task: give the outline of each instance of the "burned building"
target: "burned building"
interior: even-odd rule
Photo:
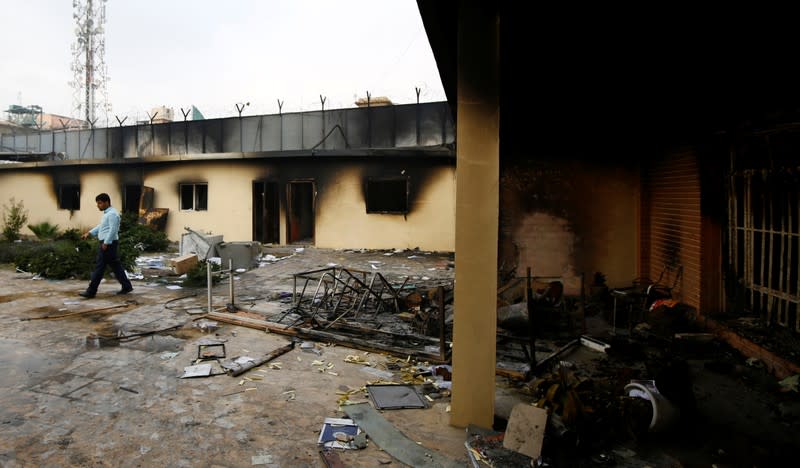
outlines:
[[[1,136],[4,158],[18,163],[1,165],[0,178],[0,199],[22,201],[32,214],[31,223],[47,221],[65,227],[91,226],[96,220],[93,201],[96,193],[109,192],[113,203],[124,210],[166,216],[165,230],[171,239],[178,240],[186,227],[222,235],[228,240],[284,244],[304,244],[336,248],[419,248],[443,251],[454,251],[455,156],[453,119],[448,104],[441,102],[175,122]]]
[[[457,114],[458,177],[457,234],[471,225],[479,230],[455,242],[458,259],[465,252],[481,257],[457,263],[456,298],[460,320],[454,323],[454,367],[471,369],[471,375],[453,385],[469,394],[454,393],[454,422],[491,422],[491,377],[495,321],[484,312],[492,308],[498,288],[483,279],[496,273],[501,280],[526,274],[563,279],[567,293],[578,294],[597,276],[612,288],[626,288],[643,281],[661,284],[673,298],[688,306],[702,323],[727,329],[722,320],[732,315],[757,318],[768,328],[789,331],[796,336],[800,329],[798,275],[800,264],[797,240],[798,179],[796,73],[787,60],[793,40],[781,36],[777,23],[766,32],[755,18],[738,16],[730,21],[695,21],[690,13],[681,10],[658,20],[643,17],[631,22],[621,11],[579,11],[519,4],[489,5],[417,1],[448,97]],[[778,376],[796,373],[800,367],[781,359],[765,359]],[[738,348],[760,356],[760,347],[749,343]],[[485,401],[483,409],[468,403]]]

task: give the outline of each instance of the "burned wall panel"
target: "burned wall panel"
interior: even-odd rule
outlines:
[[[189,154],[198,154],[204,152],[204,146],[206,126],[204,125],[204,121],[197,121],[187,126],[188,137],[186,143],[188,147],[186,152]]]
[[[520,159],[506,164],[501,173],[500,202],[500,229],[498,263],[501,283],[525,274],[529,266],[534,276],[560,277],[564,283],[566,293],[573,294],[580,292],[581,274],[589,281],[595,272],[603,272],[610,286],[628,285],[637,275],[636,264],[638,211],[637,206],[638,171],[636,167],[617,165],[590,161],[573,156],[561,158]]]
[[[170,143],[171,145],[171,137],[170,135],[171,125],[167,123],[162,124],[152,125],[152,133],[153,137],[152,150],[151,148],[152,155],[157,156],[170,154],[171,150]]]
[[[652,159],[646,168],[642,191],[647,191],[649,235],[650,250],[647,252],[649,268],[643,275],[672,289],[672,297],[700,309],[702,214],[701,216],[701,191],[697,153],[692,149],[671,152],[659,158]]]
[[[281,140],[284,150],[297,150],[302,148],[303,137],[302,120],[303,119],[302,114],[295,113],[293,114],[284,114],[283,116],[281,132]]]
[[[148,124],[138,125],[135,127],[136,131],[136,153],[137,157],[149,157],[154,155],[153,150],[153,135],[152,126]]]
[[[278,115],[271,115],[267,116],[262,116],[261,131],[262,137],[260,151],[280,151],[282,148],[282,116]]]
[[[263,135],[263,116],[252,116],[250,117],[245,117],[241,119],[242,143],[243,151],[250,152],[261,151]]]
[[[223,128],[222,119],[214,119],[212,120],[206,120],[202,121],[203,133],[203,144],[201,153],[215,153],[222,152],[223,142]]]
[[[376,148],[390,148],[395,146],[395,105],[371,108],[368,117],[371,121],[370,126],[371,131],[370,146]]]
[[[450,251],[454,250],[455,202],[455,169],[452,161],[437,159],[428,161],[416,160],[403,161],[382,159],[374,160],[359,160],[322,167],[332,175],[318,178],[317,223],[317,245],[338,248],[410,248],[426,246],[430,249]],[[367,213],[367,180],[388,178],[408,180],[408,213]]]
[[[325,123],[322,112],[307,112],[303,114],[302,148],[310,149],[313,148],[321,149],[325,133],[324,124]]]
[[[450,108],[443,106],[438,106],[433,103],[420,105],[420,146],[431,146],[442,145],[455,139],[455,128],[452,118],[448,113]]]
[[[346,110],[346,121],[347,139],[351,148],[363,148],[368,146],[369,138],[369,127],[366,112],[360,112],[360,110]]]
[[[109,158],[118,160],[123,158],[123,131],[121,127],[116,127],[114,128],[109,128],[107,134],[107,145]]]
[[[347,138],[346,112],[342,110],[325,111],[325,130],[326,138],[324,142],[321,146],[322,149],[330,150],[335,149],[346,149],[349,143],[346,138]]]
[[[122,135],[121,150],[125,158],[134,158],[138,157],[137,148],[138,130],[138,126],[132,126],[128,127],[121,127]]]
[[[166,124],[169,128],[169,148],[170,154],[184,155],[187,154],[186,131],[188,126],[186,122],[173,122]]]
[[[241,119],[221,119],[223,138],[221,152],[240,152],[243,150],[242,141],[242,132],[243,132]]]
[[[420,127],[419,118],[421,114],[421,110],[419,106],[413,105],[400,105],[394,106],[396,115],[395,124],[395,142],[396,146],[401,147],[417,146]]]

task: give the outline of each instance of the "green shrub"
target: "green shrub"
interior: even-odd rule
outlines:
[[[10,200],[10,206],[3,205],[4,210],[3,217],[3,225],[2,232],[6,240],[13,241],[20,239],[20,230],[26,223],[28,219],[28,212],[23,205],[23,201],[15,202],[13,196]]]
[[[34,234],[39,240],[47,240],[56,239],[59,235],[59,225],[54,225],[46,221],[36,224],[29,224],[28,227]]]
[[[75,242],[68,240],[15,244],[20,245],[28,244],[27,248],[19,250],[13,262],[18,268],[31,273],[36,273],[51,279],[65,279],[69,278],[88,279],[94,267],[98,245],[96,240]]]
[[[82,231],[76,228],[72,228],[60,233],[56,238],[56,240],[67,240],[71,241],[75,243],[81,241]]]
[[[201,261],[186,273],[186,277],[181,284],[185,287],[207,287],[207,265],[211,265],[212,273],[220,271],[221,267],[215,263],[212,263]],[[216,274],[212,274],[212,286],[220,282],[220,275]]]
[[[53,239],[41,242],[0,242],[0,263],[12,263],[17,267],[25,271],[38,274],[51,279],[65,279],[69,278],[88,279],[94,267],[99,243],[95,238],[81,239],[82,231],[73,228],[53,235]],[[136,216],[132,214],[124,214],[121,221],[119,255],[124,268],[128,271],[134,270],[136,258],[143,251],[163,251],[168,248],[169,242],[166,233],[154,230],[147,226],[138,223]],[[205,285],[205,269],[202,269],[202,285]],[[40,237],[33,227],[30,229]],[[37,228],[46,223],[40,223]]]
[[[35,248],[38,243],[30,242],[14,242],[2,241],[0,244],[0,263],[12,264],[16,264],[15,258],[21,255],[27,255],[29,251]]]
[[[156,230],[146,225],[138,223],[138,218],[135,213],[123,213],[121,218],[120,233],[120,253],[125,252],[162,252],[166,250],[170,243],[165,232]]]

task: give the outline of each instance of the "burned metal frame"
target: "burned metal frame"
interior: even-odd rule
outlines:
[[[339,267],[329,267],[293,274],[293,282],[292,311],[299,314],[305,319],[313,321],[323,310],[327,314],[326,319],[331,321],[324,328],[328,328],[350,312],[355,319],[363,312],[371,312],[373,316],[390,308],[394,312],[400,312],[399,293],[408,281],[407,277],[397,289],[380,272],[373,272],[368,282],[369,272]],[[313,295],[306,295],[310,285],[316,282]],[[298,295],[298,282],[302,282],[302,286]]]

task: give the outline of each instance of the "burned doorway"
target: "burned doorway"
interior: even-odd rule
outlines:
[[[142,192],[142,186],[138,184],[125,184],[123,190],[122,211],[126,213],[134,213],[138,216],[140,208],[140,203]]]
[[[287,183],[287,243],[302,243],[313,244],[314,240],[314,229],[315,205],[314,201],[315,195],[315,185],[313,180],[298,180]]]
[[[269,181],[257,181],[253,183],[252,205],[253,207],[253,240],[263,243],[272,243],[276,244],[280,242],[279,235],[279,204],[278,183]]]

